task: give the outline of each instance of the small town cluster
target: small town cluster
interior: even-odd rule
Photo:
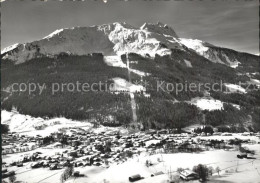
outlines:
[[[143,153],[150,155],[161,153],[169,154],[182,152],[189,153],[208,151],[210,149],[222,149],[227,150],[236,148],[238,151],[237,158],[253,158],[254,152],[247,148],[242,147],[243,144],[257,144],[258,142],[245,138],[241,139],[233,138],[225,140],[209,139],[205,139],[202,137],[213,136],[232,136],[232,133],[224,133],[216,132],[212,134],[208,133],[175,133],[169,130],[152,130],[145,132],[140,132],[129,134],[121,134],[120,131],[97,132],[87,131],[76,127],[72,128],[62,129],[57,132],[44,137],[39,135],[33,136],[29,136],[16,133],[9,133],[2,136],[2,177],[7,178],[16,174],[16,170],[24,166],[25,163],[30,163],[30,169],[48,168],[49,170],[66,169],[66,167],[74,167],[97,166],[107,168],[113,164],[119,164]],[[181,170],[179,173],[181,179],[188,180],[200,178],[197,172],[189,170]],[[6,156],[20,153],[24,153],[17,159],[15,159],[8,163],[4,161]],[[142,175],[137,174],[128,177],[130,182],[136,181],[142,179]],[[260,138],[260,133],[253,133],[245,132],[240,136],[255,136]],[[87,176],[78,171],[75,171],[70,175],[76,177]],[[61,149],[54,154],[46,153],[46,149],[50,152],[54,149]],[[151,175],[154,176],[166,173],[161,171]],[[146,166],[151,166],[152,162],[146,161]]]

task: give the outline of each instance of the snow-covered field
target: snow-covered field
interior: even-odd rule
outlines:
[[[115,67],[120,67],[125,68],[127,67],[125,63],[123,63],[120,57],[121,56],[116,55],[114,56],[104,56],[104,60],[107,65]]]
[[[123,68],[127,68],[127,65],[121,60],[121,56],[119,55],[115,55],[117,56],[104,56],[104,61],[108,66],[119,67]],[[146,73],[142,71],[130,68],[129,67],[129,71],[134,73],[140,76],[146,76],[150,74],[148,73]]]
[[[255,151],[254,159],[239,159],[235,156],[239,153],[236,148],[229,150],[224,150],[210,149],[210,150],[197,153],[185,153],[163,154],[159,153],[151,155],[144,150],[140,155],[135,154],[133,158],[131,158],[124,162],[111,164],[108,168],[100,166],[95,166],[75,167],[75,171],[79,171],[85,177],[72,177],[65,183],[80,183],[84,182],[93,183],[124,183],[129,182],[128,178],[133,175],[138,174],[145,178],[137,182],[144,183],[167,183],[169,179],[168,171],[177,176],[179,175],[176,173],[177,168],[187,168],[191,169],[198,164],[204,164],[214,168],[218,167],[221,169],[220,176],[215,172],[208,182],[213,182],[234,183],[241,182],[248,183],[250,182],[257,183],[260,177],[259,173],[260,171],[260,138],[255,136],[244,136],[241,134],[232,134],[232,136],[201,136],[192,138],[196,141],[203,139],[208,139],[225,140],[238,138],[241,139],[249,139],[255,143],[241,145],[247,147],[251,150]],[[27,135],[46,134],[64,127],[74,127],[83,123],[62,118],[50,119],[45,120],[40,118],[35,118],[14,112],[2,111],[2,123],[9,124],[13,131],[21,132]],[[49,183],[56,183],[60,182],[60,177],[64,169],[56,170],[50,170],[46,168],[30,169],[30,163],[24,163],[24,167],[18,167],[14,166],[8,167],[8,171],[15,170],[17,180],[25,181],[28,183],[42,182]],[[65,151],[66,150],[71,150],[71,147],[63,148],[57,148],[52,145],[41,147],[31,151],[4,155],[2,158],[4,162],[9,163],[20,160],[22,157],[35,152],[42,152],[41,156],[52,156]],[[123,130],[119,128],[102,127],[95,129],[95,133],[120,130],[122,132]],[[41,130],[35,130],[34,127],[35,124],[41,125],[43,123],[48,123],[47,127]],[[155,173],[161,171],[165,174],[154,177],[151,177],[151,174]],[[152,143],[157,143],[157,140],[150,140],[146,142],[146,146],[148,146]],[[83,129],[91,129],[91,124],[86,122]],[[151,162],[154,165],[147,167],[146,165],[147,160]],[[60,121],[60,123],[53,123],[56,121]],[[24,132],[25,129],[29,131]]]
[[[170,171],[174,174],[178,175],[176,172],[177,168],[187,168],[192,169],[193,166],[201,163],[214,168],[219,167],[221,170],[219,177],[215,172],[208,182],[221,182],[225,183],[227,182],[232,183],[243,182],[248,183],[250,182],[255,183],[259,182],[260,156],[260,151],[259,144],[253,145],[245,145],[249,148],[256,151],[255,160],[245,159],[237,159],[236,156],[238,152],[234,150],[227,151],[223,150],[212,150],[199,153],[187,153],[161,154],[149,155],[144,153],[129,160],[121,164],[115,164],[107,168],[92,166],[80,167],[76,167],[74,171],[78,171],[86,176],[78,178],[71,178],[65,183],[80,183],[84,182],[93,183],[102,183],[106,182],[115,183],[124,183],[129,182],[128,177],[139,173],[144,179],[137,182],[142,183],[151,183],[158,182],[163,183],[168,181],[169,177],[167,173]],[[15,170],[17,180],[25,180],[29,183],[40,182],[44,182],[49,183],[58,182],[63,171],[64,170],[50,170],[45,168],[35,169],[30,169],[30,163],[25,163],[23,167],[19,168],[15,167],[10,167],[9,170]],[[4,156],[2,160],[8,163],[18,159],[27,154],[25,153],[19,153],[15,154]],[[46,154],[51,155],[65,150],[67,149],[49,149],[38,149],[33,151],[39,151],[46,155]],[[165,174],[154,177],[151,177],[151,174],[161,171]],[[147,167],[145,164],[146,160],[150,161],[154,165]],[[224,138],[230,138],[229,136]]]
[[[77,121],[72,121],[72,120],[60,117],[60,118],[45,119],[41,118],[35,118],[28,115],[18,114],[20,113],[14,112],[9,112],[4,110],[0,112],[2,117],[1,122],[3,124],[8,124],[11,132],[18,132],[22,134],[23,133],[30,136],[40,135],[42,136],[46,136],[52,133],[57,131],[62,128],[77,127],[91,126],[91,124],[89,123],[84,123]],[[35,130],[38,129],[40,130]]]
[[[187,67],[192,68],[192,65],[190,61],[184,59],[184,61]]]
[[[14,111],[8,112],[10,111],[2,110],[1,113],[1,124],[8,124],[10,129],[10,132],[17,132],[22,135],[35,136],[37,135],[46,136],[50,135],[51,133],[58,132],[60,128],[61,129],[66,128],[72,128],[79,127],[84,130],[89,130],[93,131],[97,133],[104,132],[108,132],[112,131],[119,130],[123,133],[126,133],[126,130],[122,128],[115,129],[115,128],[101,126],[100,128],[93,128],[93,124],[87,121],[81,122],[83,121],[75,121],[61,117],[54,118],[50,119],[36,118],[26,115],[20,114]]]
[[[259,80],[250,78],[250,79],[249,83],[255,85],[259,88],[260,88],[260,81]]]
[[[180,38],[180,42],[189,48],[194,50],[198,53],[203,56],[205,53],[206,52],[207,52],[209,48],[205,45],[207,45],[207,43],[200,40],[194,39],[190,39]]]
[[[234,84],[225,83],[224,85],[228,88],[229,92],[233,92],[231,93],[237,92],[242,93],[246,93],[246,90],[242,87],[238,85]]]
[[[114,86],[109,89],[112,91],[127,91],[132,93],[137,92],[145,91],[146,89],[141,85],[136,85],[129,82],[124,79],[120,78],[113,78],[114,84]]]
[[[213,150],[197,153],[186,153],[164,154],[156,154],[150,156],[144,153],[129,160],[121,164],[115,164],[107,168],[92,166],[80,167],[76,167],[74,171],[78,171],[86,176],[78,178],[71,178],[65,183],[80,183],[84,182],[93,183],[102,183],[106,182],[113,183],[124,183],[129,182],[128,177],[139,173],[144,179],[137,182],[144,183],[164,182],[166,183],[169,178],[167,173],[170,171],[174,174],[178,174],[176,172],[177,168],[187,168],[192,169],[193,166],[201,163],[214,168],[219,167],[221,170],[219,177],[215,172],[208,182],[221,182],[225,183],[227,182],[234,183],[241,182],[250,183],[248,182],[256,183],[260,181],[258,172],[260,168],[260,151],[259,144],[247,145],[249,148],[257,151],[256,158],[255,160],[245,159],[239,159],[235,156],[239,153],[237,151]],[[17,180],[25,180],[29,183],[38,182],[44,182],[49,183],[58,182],[61,174],[63,170],[56,170],[52,171],[48,169],[30,169],[30,163],[26,163],[24,167],[19,168],[13,167],[16,172]],[[151,178],[151,174],[161,171],[165,174]],[[146,159],[154,164],[148,167],[145,165]],[[58,152],[66,149],[54,149],[52,152]],[[47,151],[51,152],[49,149],[45,152],[43,149],[39,150],[45,154]],[[10,157],[6,157],[3,161],[9,161]],[[22,155],[21,153],[16,155],[17,158]],[[11,158],[15,158],[13,154]]]
[[[83,182],[96,183],[101,183],[106,181],[112,183],[122,183],[129,182],[127,177],[137,174],[139,174],[145,178],[138,182],[146,183],[163,182],[167,182],[168,178],[167,172],[171,171],[174,173],[176,173],[177,168],[187,168],[192,169],[192,167],[198,164],[205,164],[214,168],[218,167],[222,170],[219,177],[215,172],[213,178],[214,180],[208,182],[223,182],[223,183],[227,181],[236,183],[239,182],[256,182],[259,180],[259,175],[254,167],[258,167],[260,170],[260,160],[255,160],[252,164],[252,160],[244,159],[236,159],[237,151],[213,150],[215,151],[207,151],[200,153],[187,153],[165,154],[158,154],[150,156],[143,155],[143,156],[133,158],[122,164],[112,166],[107,169],[89,167],[87,168],[76,168],[82,173],[87,175],[87,177],[74,179],[67,181],[69,183],[75,182],[79,183]],[[151,177],[151,174],[160,171],[166,173],[154,178]],[[151,161],[154,165],[147,167],[145,165],[146,160]],[[258,149],[260,145],[251,145],[250,148]],[[259,150],[257,156],[259,159]],[[159,158],[161,162],[157,162]],[[249,177],[245,175],[251,175]],[[234,171],[237,169],[238,172]]]
[[[203,98],[195,97],[197,98],[193,98],[189,103],[190,103],[197,106],[199,108],[203,110],[210,110],[208,111],[215,110],[219,110],[223,109],[223,103],[222,101],[211,98]]]
[[[167,25],[159,23],[157,24],[152,24],[146,23],[139,28],[134,27],[126,23],[114,22],[116,23],[85,27],[77,27],[58,29],[42,39],[32,42],[21,44],[16,44],[6,48],[1,51],[3,53],[7,53],[4,58],[14,60],[17,64],[25,62],[29,58],[35,58],[36,49],[27,49],[29,46],[37,44],[41,49],[41,54],[52,56],[62,52],[73,53],[79,55],[87,55],[88,53],[101,52],[105,55],[108,56],[116,54],[119,55],[129,52],[134,52],[144,56],[147,54],[154,58],[156,54],[163,55],[171,55],[171,48],[177,48],[183,50],[182,44],[173,38],[170,42],[165,35],[169,35],[170,37],[177,38],[177,36],[173,29]],[[16,48],[19,51],[14,53],[7,52]],[[167,48],[161,48],[160,43],[167,45]]]

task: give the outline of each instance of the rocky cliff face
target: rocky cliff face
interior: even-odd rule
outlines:
[[[2,58],[11,60],[16,64],[22,63],[34,58],[40,57],[43,55],[51,57],[64,52],[75,55],[86,55],[90,53],[97,52],[103,53],[105,55],[120,55],[131,52],[146,56],[155,57],[156,54],[162,56],[171,54],[173,49],[184,50],[188,48],[200,55],[213,62],[223,64],[235,68],[240,64],[241,53],[229,49],[217,47],[209,43],[194,39],[179,38],[175,31],[169,26],[160,22],[156,24],[146,23],[139,28],[136,28],[126,23],[120,23],[116,22],[116,23],[87,27],[77,27],[61,29],[57,30],[40,40],[22,44],[15,44],[6,48],[1,51]]]

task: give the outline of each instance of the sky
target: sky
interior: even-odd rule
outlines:
[[[173,0],[166,1],[150,0],[130,0],[126,1],[120,0],[108,0],[107,4],[100,0],[71,1],[67,0],[61,1],[50,0],[46,2],[42,1],[25,0],[21,1],[16,0],[6,1],[1,0],[1,28],[1,49],[6,47],[15,43],[23,43],[41,39],[57,29],[79,26],[88,26],[104,24],[116,22],[125,22],[139,28],[145,22],[155,23],[159,21],[166,24],[170,25],[180,37],[197,39],[205,41],[218,46],[230,48],[239,51],[255,54],[259,54],[259,0],[181,0],[177,1]]]

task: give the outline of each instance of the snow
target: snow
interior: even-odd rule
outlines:
[[[120,55],[116,55],[114,56],[104,56],[104,61],[108,66],[119,67],[123,68],[127,68],[127,65],[121,60],[121,56]],[[129,71],[134,73],[140,76],[147,76],[151,74],[147,73],[146,73],[142,71],[130,68],[129,67]]]
[[[150,155],[143,150],[140,156],[135,155],[135,156],[120,164],[113,163],[110,167],[106,168],[94,166],[75,167],[75,171],[80,171],[80,173],[85,175],[84,177],[70,178],[65,183],[79,183],[83,182],[96,183],[112,182],[113,183],[129,182],[127,177],[138,174],[145,178],[137,182],[141,183],[168,182],[169,178],[167,172],[172,171],[174,175],[178,175],[176,172],[177,168],[187,168],[192,169],[194,165],[203,164],[214,168],[218,167],[221,169],[220,176],[214,174],[213,177],[209,177],[210,181],[215,182],[257,182],[259,175],[256,169],[260,167],[260,161],[258,161],[260,157],[260,150],[258,142],[260,142],[259,138],[255,136],[244,136],[239,133],[235,133],[230,136],[202,136],[193,138],[196,141],[203,139],[207,140],[214,139],[218,140],[241,139],[249,139],[256,142],[256,144],[243,144],[243,145],[256,152],[255,160],[249,159],[237,159],[238,151],[234,149],[228,150],[217,150],[217,149],[195,153],[185,153],[161,154],[158,150],[157,154]],[[60,177],[64,169],[58,170],[50,170],[46,168],[31,169],[30,166],[31,162],[23,164],[25,166],[17,168],[16,166],[8,167],[8,171],[15,170],[17,180],[29,182],[60,182]],[[68,148],[55,148],[53,144],[46,147],[41,147],[31,151],[11,154],[8,154],[2,157],[4,162],[9,163],[20,160],[22,157],[35,152],[42,152],[41,156],[53,156],[66,150],[72,150]],[[9,120],[18,115],[19,119],[24,120],[24,118],[29,119],[26,121],[32,121],[34,118],[27,115],[21,115],[14,111],[10,112],[6,111],[2,111],[2,119],[1,123],[25,123],[18,120]],[[117,130],[120,128],[102,128],[104,127],[95,129],[98,131],[103,131],[108,132],[112,129]],[[55,128],[54,119],[45,120],[51,128]],[[164,174],[155,177],[151,177],[151,174],[162,171]],[[159,140],[150,140],[146,142],[147,147],[150,144],[159,142]],[[145,165],[147,160],[153,163],[153,165],[148,167]],[[72,120],[70,125],[73,126],[77,124]],[[197,98],[197,100],[207,99],[205,98]],[[119,82],[124,85],[124,81]],[[60,124],[64,124],[64,120]],[[225,173],[226,169],[229,173]],[[197,124],[192,127],[198,126]],[[238,171],[235,171],[236,167]]]
[[[214,169],[218,166],[221,170],[227,168],[226,170],[230,171],[234,171],[237,166],[238,168],[238,173],[230,174],[225,173],[225,170],[221,171],[219,176],[210,177],[210,180],[213,179],[217,182],[221,179],[225,183],[227,179],[231,182],[240,182],[239,180],[243,179],[246,182],[255,182],[259,176],[254,168],[260,165],[260,161],[255,161],[253,166],[251,160],[245,159],[238,160],[236,156],[238,152],[234,150],[229,151],[221,150],[211,150],[209,151],[205,151],[201,153],[185,153],[163,154],[148,155],[144,153],[139,156],[140,157],[135,157],[121,164],[117,165],[113,165],[107,169],[103,169],[100,167],[91,167],[77,168],[75,169],[88,176],[69,180],[65,183],[70,183],[74,182],[78,183],[83,182],[99,183],[104,182],[114,182],[112,183],[128,182],[128,177],[136,174],[140,174],[144,179],[137,182],[144,183],[162,182],[166,183],[169,178],[167,172],[171,171],[175,174],[178,175],[176,172],[177,168],[187,168],[192,169],[196,165],[200,164],[204,164],[208,166],[212,166]],[[159,176],[151,177],[151,174],[161,171],[165,174]],[[147,168],[145,165],[146,160],[152,161],[153,165]],[[255,146],[256,151],[259,153],[259,144],[255,145],[251,145],[249,148],[251,149]],[[250,178],[245,179],[244,177],[249,173]],[[157,162],[159,158],[161,161]],[[260,154],[257,154],[258,158]]]
[[[240,63],[240,62],[236,60],[232,62],[230,60],[226,54],[221,54],[223,55],[230,66],[230,67],[235,68],[237,68]]]
[[[47,36],[42,39],[48,39],[56,35],[60,35],[58,34],[64,30],[65,29],[59,29],[53,32]]]
[[[6,56],[8,59],[16,61],[16,64],[19,64],[36,57],[41,54],[51,56],[58,54],[62,52],[70,52],[71,54],[82,55],[86,55],[92,53],[100,52],[106,55],[114,54],[113,48],[114,44],[109,40],[107,35],[103,32],[97,29],[99,27],[76,27],[68,29],[62,29],[55,31],[43,39],[23,44],[19,45],[17,53],[9,53]]]
[[[260,81],[259,80],[250,78],[250,82],[255,85],[259,88],[260,88]]]
[[[35,41],[19,45],[17,53],[9,53],[4,57],[17,62],[16,64],[22,63],[28,60],[36,57],[41,54],[52,56],[64,52],[69,52],[78,55],[84,55],[95,52],[103,53],[106,56],[120,55],[129,52],[134,52],[144,56],[148,53],[152,58],[157,54],[162,55],[160,56],[171,54],[171,49],[184,49],[180,42],[173,39],[169,42],[169,35],[173,37],[177,36],[171,28],[165,25],[160,24],[150,25],[154,28],[143,28],[139,29],[125,23],[120,23],[116,22],[116,23],[87,27],[76,27],[57,30],[40,40]],[[12,48],[5,48],[6,52]],[[163,47],[162,44],[166,45],[167,48]],[[116,63],[120,65],[120,63]]]
[[[242,87],[238,85],[234,84],[226,83],[223,84],[228,88],[229,92],[236,93],[237,92],[242,93],[246,93],[246,90]]]
[[[256,79],[250,79],[257,84],[260,84],[260,81]]]
[[[117,56],[104,56],[104,60],[105,62],[108,66],[119,67],[126,68],[126,64],[123,63],[120,57],[121,56],[115,55]]]
[[[232,136],[213,136],[215,135],[209,136],[200,136],[195,138],[199,139],[214,140],[224,140],[224,141],[232,139],[238,139],[245,140],[250,139],[248,140],[255,141],[256,143],[260,142],[260,138],[255,136],[243,136],[242,133],[232,133]]]
[[[207,52],[209,48],[203,44],[205,44],[206,43],[200,40],[194,39],[189,39],[181,38],[179,39],[182,44],[183,44],[187,47],[194,50],[198,53],[203,56],[205,55],[205,52]]]
[[[188,132],[193,132],[193,130],[197,128],[201,128],[203,126],[199,124],[195,124],[182,128],[183,131]]]
[[[259,72],[253,72],[255,73],[250,73],[253,75],[259,75]]]
[[[142,30],[146,30],[150,32],[154,32],[160,34],[164,34],[172,36],[178,38],[177,34],[175,32],[171,27],[166,24],[161,24],[163,23],[159,22],[156,24],[149,23],[145,23],[139,28]]]
[[[16,112],[10,112],[2,109],[1,114],[1,123],[4,124],[8,124],[11,132],[14,132],[23,133],[30,136],[35,136],[37,135],[46,136],[54,132],[56,132],[60,129],[68,127],[87,127],[85,126],[91,127],[91,124],[86,122],[87,123],[83,123],[79,121],[75,121],[68,119],[60,117],[49,119],[37,118],[26,115],[20,114]],[[40,130],[35,130],[37,129],[42,129]]]
[[[158,22],[158,24],[146,23],[138,29],[126,23],[115,22],[115,23],[86,27],[76,27],[60,29],[56,30],[47,36],[39,40],[22,44],[15,44],[3,49],[0,53],[7,53],[2,59],[9,59],[15,61],[16,65],[31,59],[42,55],[46,55],[52,57],[62,52],[68,52],[77,55],[85,55],[96,52],[102,53],[106,56],[112,56],[111,58],[107,58],[109,63],[117,67],[123,67],[122,63],[113,60],[113,55],[119,55],[131,52],[139,54],[145,57],[149,54],[153,59],[157,53],[159,56],[171,55],[171,49],[175,49],[184,50],[184,45],[198,53],[200,55],[212,61],[212,62],[224,64],[236,69],[240,63],[238,60],[231,61],[229,57],[224,53],[220,53],[214,49],[215,46],[197,39],[193,39],[179,38],[173,29],[169,26]],[[17,52],[9,52],[17,47]],[[221,59],[223,55],[225,59]],[[189,63],[186,67],[190,67]]]
[[[219,57],[217,52],[214,50],[213,52],[214,58],[212,59],[209,55],[205,55],[205,57],[212,61],[216,63],[225,64]]]
[[[229,65],[233,68],[237,68],[240,62],[236,61],[238,62],[234,62],[231,64]]]
[[[192,68],[192,66],[191,62],[185,59],[184,60],[184,61],[187,67]]]
[[[208,111],[215,110],[222,110],[223,108],[223,103],[222,101],[211,98],[205,98],[195,97],[197,98],[193,98],[189,103],[193,104],[194,105],[195,105],[202,110],[210,110]]]
[[[141,85],[136,85],[129,82],[124,79],[120,78],[113,78],[114,83],[113,87],[110,88],[111,91],[127,91],[131,93],[139,92],[147,90]]]
[[[168,40],[163,34],[159,34],[157,30],[162,29],[161,31],[164,32],[164,28],[162,28],[160,24],[152,27],[155,29],[147,29],[143,27],[139,29],[133,28],[125,28],[123,24],[115,23],[112,25],[116,27],[109,34],[109,40],[115,44],[114,49],[114,50],[118,55],[123,54],[129,52],[134,52],[144,56],[148,54],[152,57],[154,57],[156,53],[162,56],[167,54],[171,54],[170,48],[176,48],[182,49],[182,48],[181,44],[177,42],[171,43]],[[167,45],[168,48],[164,48],[160,47],[160,43]]]
[[[20,44],[18,43],[16,43],[7,47],[2,50],[1,49],[1,54],[3,54],[12,50],[16,48],[18,48],[16,47]]]
[[[8,124],[9,126],[10,132],[16,132],[22,135],[23,134],[29,136],[35,136],[40,135],[44,137],[49,135],[52,133],[59,131],[61,129],[68,129],[72,127],[75,128],[80,128],[84,130],[89,130],[95,132],[93,133],[108,132],[112,132],[119,131],[123,134],[127,134],[127,129],[119,127],[120,128],[106,127],[102,126],[102,125],[98,128],[93,128],[93,124],[87,121],[75,121],[70,119],[62,118],[64,117],[59,117],[48,119],[39,118],[35,118],[29,115],[24,115],[19,113],[15,111],[10,111],[2,110],[1,113],[1,124]],[[37,131],[36,127],[42,127],[42,129]],[[69,130],[65,133],[70,134]]]
[[[210,181],[215,182],[229,182],[233,183],[238,182],[257,182],[259,175],[255,168],[259,168],[260,162],[256,160],[252,164],[252,160],[248,159],[237,159],[238,151],[232,150],[228,151],[222,150],[212,150],[199,153],[185,153],[163,154],[148,155],[147,153],[143,153],[139,156],[132,158],[121,164],[114,164],[108,168],[96,167],[97,166],[75,167],[75,171],[80,171],[80,173],[86,175],[83,177],[71,178],[65,182],[68,183],[76,183],[85,182],[96,183],[111,182],[115,183],[128,182],[128,177],[139,173],[144,179],[137,182],[142,183],[167,182],[168,178],[167,172],[171,171],[178,176],[176,172],[177,168],[187,168],[192,169],[194,165],[203,164],[214,168],[218,167],[221,169],[220,176],[213,174],[213,177],[209,177]],[[16,173],[17,180],[25,180],[28,182],[37,182],[44,180],[43,182],[57,182],[60,180],[60,176],[64,169],[60,170],[51,170],[42,168],[34,169],[29,168],[30,163],[25,163],[25,166],[17,170]],[[44,155],[56,152],[61,152],[65,150],[57,148],[55,149],[36,149],[35,152],[39,151],[43,152]],[[11,157],[14,157],[15,160],[27,153],[19,153],[8,157],[4,157],[3,161],[7,162],[12,162]],[[256,158],[259,158],[259,144],[247,145],[248,148],[256,151]],[[161,171],[165,174],[159,176],[151,177],[151,174]],[[145,167],[146,160],[152,161],[153,165],[149,167]],[[199,137],[204,139],[214,138],[210,136],[211,137]],[[233,138],[226,136],[219,136],[222,138]],[[238,172],[234,172],[236,168],[238,168]],[[11,167],[7,169],[17,168],[15,167]],[[226,170],[231,173],[225,173]],[[157,162],[159,158],[161,161]],[[243,137],[238,135],[237,137]]]
[[[142,71],[130,68],[129,67],[129,71],[134,73],[140,76],[148,76],[151,74],[147,73],[146,73]]]
[[[231,105],[239,110],[241,109],[240,105],[230,103]]]
[[[160,143],[160,140],[150,140],[145,142],[146,147],[147,147],[152,144],[155,144]]]
[[[222,55],[225,59],[226,60],[222,60],[219,56],[220,56],[218,52],[212,48],[216,47],[206,42],[200,41],[202,40],[193,39],[179,38],[180,42],[186,46],[187,47],[194,50],[195,51],[200,55],[206,58],[215,63],[218,63],[223,64],[229,66],[233,68],[237,68],[240,63],[238,60],[231,61],[227,55],[223,52],[221,52],[221,57]]]

